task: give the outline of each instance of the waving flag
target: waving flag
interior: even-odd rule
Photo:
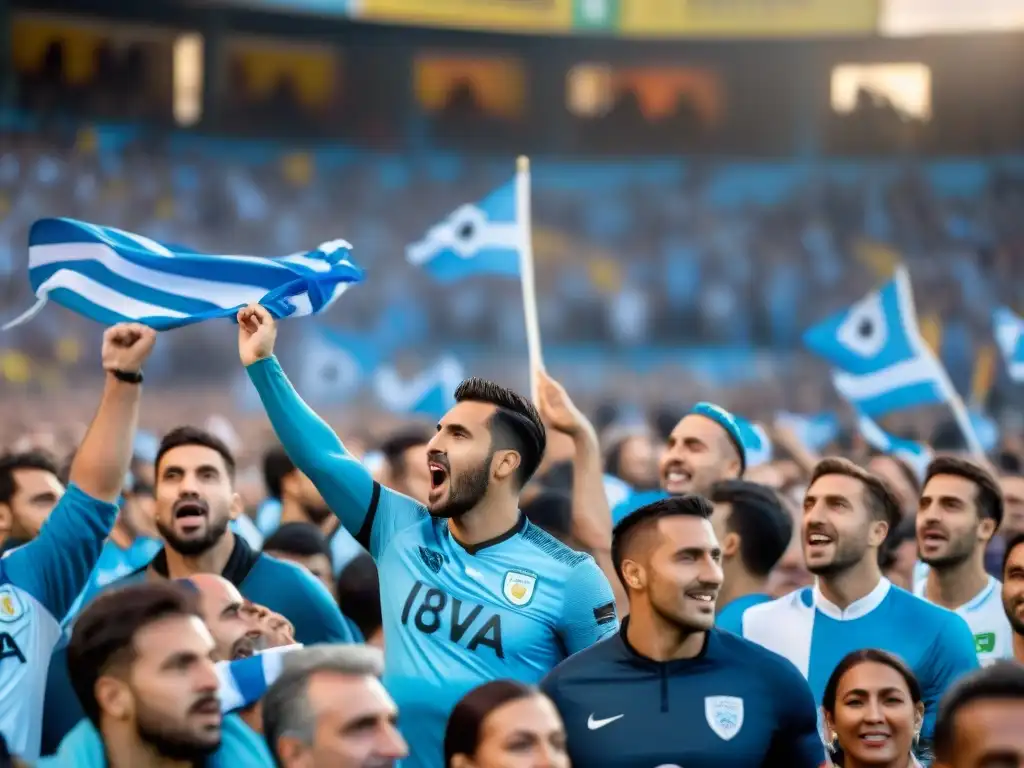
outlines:
[[[278,318],[316,314],[328,308],[351,284],[362,281],[362,272],[348,260],[351,246],[343,239],[323,244],[313,251],[273,259],[245,256],[199,254],[178,246],[167,246],[136,234],[69,219],[41,219],[32,226],[29,238],[29,278],[38,301],[30,310],[4,326],[4,330],[29,320],[50,300],[103,324],[131,321],[140,322],[158,330],[167,330],[213,318],[232,317],[241,306],[258,301]]]
[[[446,356],[408,381],[404,381],[393,366],[386,366],[375,372],[374,387],[378,400],[391,412],[403,414],[416,414],[435,419],[439,418],[454,405],[454,391],[465,377],[462,365],[454,357]]]
[[[835,414],[827,412],[812,415],[808,415],[788,412],[779,412],[776,416],[776,423],[792,432],[800,444],[812,451],[817,452],[833,442],[839,434],[840,424]]]
[[[363,335],[313,326],[304,335],[301,353],[301,362],[297,376],[297,388],[304,398],[317,406],[347,401],[367,380],[380,361],[382,351],[372,338]]]
[[[977,439],[965,407],[942,366],[923,340],[918,326],[909,276],[905,268],[899,267],[890,281],[848,309],[840,312],[806,331],[803,339],[806,347],[833,365],[832,379],[837,391],[862,415],[873,419],[896,411],[939,404],[946,405],[950,408],[972,452],[980,456],[984,453]]]
[[[1024,381],[1024,320],[1007,308],[998,308],[993,314],[993,330],[996,341],[1005,360],[1009,375],[1014,382]]]
[[[517,216],[516,191],[515,181],[510,181],[477,203],[464,205],[429,231],[423,239],[407,247],[407,259],[412,264],[421,267],[439,282],[448,283],[478,275],[495,275],[515,278],[520,276],[521,251],[526,235]]]

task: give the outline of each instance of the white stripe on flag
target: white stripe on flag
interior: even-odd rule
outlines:
[[[140,266],[122,257],[115,251],[106,245],[91,243],[78,243],[71,245],[53,245],[33,246],[30,250],[30,264],[32,268],[54,263],[82,261],[93,261],[101,263],[119,277],[136,282],[142,285],[187,298],[202,300],[222,308],[228,308],[256,301],[266,293],[265,287],[209,280],[177,275]],[[186,315],[174,315],[182,318]]]
[[[179,318],[186,318],[186,314],[136,299],[121,293],[91,279],[83,274],[67,270],[62,270],[55,273],[41,284],[37,293],[44,296],[49,292],[58,288],[65,288],[73,291],[94,304],[110,309],[120,314],[137,320],[145,317],[160,316]]]
[[[901,362],[878,371],[862,375],[856,375],[836,370],[833,374],[834,385],[846,399],[855,402],[880,396],[907,386],[925,383],[937,383],[934,361],[927,357],[920,357]]]

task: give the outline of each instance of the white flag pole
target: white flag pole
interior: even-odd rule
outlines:
[[[544,369],[542,355],[535,288],[531,216],[531,189],[529,159],[521,155],[517,161],[516,188],[516,216],[521,240],[520,245],[520,267],[524,314],[529,357],[531,393],[534,401],[538,400],[539,388],[538,373]]]

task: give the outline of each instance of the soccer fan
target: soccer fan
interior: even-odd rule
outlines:
[[[259,526],[266,536],[270,536],[281,526],[291,523],[308,523],[320,530],[328,543],[332,573],[335,578],[352,558],[364,551],[349,532],[343,527],[327,505],[319,491],[307,476],[296,467],[282,447],[277,447],[270,450],[264,458],[264,472],[266,484],[272,497],[281,500],[276,519],[266,509],[259,512]],[[268,547],[264,541],[264,551]]]
[[[0,546],[3,552],[11,550],[35,538],[65,491],[58,477],[58,468],[49,456],[39,451],[29,451],[10,454],[0,457]]]
[[[327,540],[319,528],[310,523],[298,522],[290,522],[282,525],[265,540],[263,549],[265,553],[278,559],[294,563],[304,568],[320,581],[331,594],[335,595],[335,579],[332,566],[331,551]]]
[[[818,463],[805,495],[802,534],[805,565],[817,578],[816,585],[747,610],[743,617],[743,636],[789,659],[807,677],[816,700],[821,702],[826,682],[838,663],[850,652],[872,647],[888,651],[906,660],[921,683],[926,710],[922,738],[930,738],[940,696],[956,679],[978,666],[973,636],[962,618],[892,585],[881,573],[878,554],[890,527],[899,519],[898,503],[883,481],[844,458],[827,458]]]
[[[340,645],[307,648],[291,652],[284,660],[284,669],[263,699],[263,732],[280,768],[387,768],[408,755],[408,747],[397,728],[398,708],[379,680],[383,665],[381,651],[366,646]]]
[[[920,685],[910,669],[898,656],[876,649],[866,649],[849,654],[839,663],[826,684],[822,705],[826,728],[828,750],[833,761],[844,768],[866,768],[870,766],[894,768],[921,768],[913,751],[918,742],[924,714]]]
[[[215,643],[214,658],[219,661],[234,660],[251,657],[256,651],[261,639],[261,632],[257,624],[255,612],[245,610],[245,600],[234,584],[220,576],[213,574],[197,574],[180,582],[192,587],[199,596],[198,608],[201,616]]]
[[[1007,540],[1019,534],[1024,534],[1024,474],[1005,474],[1000,477],[1000,483],[1003,492],[1005,505],[1005,516],[999,533]]]
[[[241,513],[241,502],[234,490],[235,459],[221,440],[206,432],[187,426],[170,431],[161,442],[156,461],[157,483],[156,524],[165,545],[146,567],[107,586],[108,590],[160,578],[183,579],[202,573],[219,574],[235,585],[246,599],[285,616],[295,627],[299,643],[353,641],[353,630],[324,586],[301,567],[255,551],[228,527],[232,518]],[[47,748],[57,744],[84,714],[68,690],[65,651],[58,649],[51,664],[51,679],[46,695],[61,703],[59,707],[47,706]]]
[[[696,404],[687,415],[679,421],[669,436],[660,459],[659,468],[662,490],[672,495],[695,493],[707,496],[713,484],[722,480],[741,478],[745,469],[745,452],[738,425],[732,415],[718,406],[704,402]]]
[[[1002,571],[1003,582],[1002,589],[1002,601],[1005,614],[1012,628],[1013,634],[1011,640],[1011,656],[1024,665],[1024,533],[1017,535],[1007,543]]]
[[[498,768],[516,765],[549,768],[569,768],[565,730],[558,712],[550,700],[535,687],[509,680],[495,680],[473,689],[456,704],[449,718],[444,739],[444,768]]]
[[[994,477],[984,469],[966,460],[950,456],[935,458],[928,466],[916,519],[916,537],[921,560],[929,566],[927,575],[914,585],[914,594],[954,611],[964,619],[972,631],[979,662],[986,664],[1012,655],[1012,630],[1002,607],[1000,582],[985,571],[985,549],[1002,522],[1003,514],[1002,493]]]
[[[219,680],[212,658],[215,643],[200,617],[196,595],[176,584],[155,582],[104,593],[86,607],[75,622],[68,653],[74,691],[88,716],[63,741],[56,755],[39,761],[40,768],[98,768],[109,765],[148,768],[206,760],[208,768],[273,765],[266,748],[260,738],[235,717],[223,717],[218,692]]]
[[[457,403],[441,420],[427,450],[432,483],[427,507],[376,483],[366,468],[349,454],[331,429],[300,399],[273,356],[276,322],[264,308],[254,304],[239,312],[239,352],[277,434],[298,467],[312,479],[345,526],[377,561],[381,576],[387,686],[403,714],[403,730],[412,750],[408,765],[438,765],[442,754],[441,738],[452,706],[464,692],[497,676],[535,682],[562,659],[613,631],[617,623],[611,587],[591,557],[573,551],[529,523],[518,509],[518,495],[540,462],[545,447],[545,430],[534,407],[514,392],[475,378],[462,383],[455,393]]]
[[[793,522],[789,512],[784,509],[776,492],[768,487],[741,480],[729,480],[714,484],[709,492],[714,510],[711,522],[722,550],[722,567],[724,579],[716,600],[716,626],[740,634],[743,614],[747,608],[772,600],[767,591],[768,576],[786,551],[792,538]]]
[[[619,633],[567,658],[546,677],[540,686],[557,706],[568,733],[569,754],[574,765],[608,768],[631,766],[683,765],[687,768],[769,768],[819,768],[824,758],[813,697],[805,681],[791,663],[734,634],[714,628],[715,599],[722,582],[721,550],[710,522],[712,505],[701,496],[689,495],[662,500],[638,509],[615,528],[612,559],[628,593],[630,610]]]
[[[156,333],[142,326],[122,323],[103,333],[102,362],[106,377],[100,405],[76,455],[70,471],[70,483],[65,493],[49,467],[18,465],[3,475],[6,485],[7,512],[18,515],[24,525],[59,497],[34,539],[9,553],[0,561],[0,730],[13,752],[29,760],[39,756],[42,714],[49,659],[61,636],[60,623],[87,582],[117,515],[116,503],[130,462],[141,396],[142,366],[152,349]]]
[[[1000,661],[959,681],[943,700],[935,730],[935,768],[1018,768],[1024,765],[1024,677],[1024,666],[1010,661]]]

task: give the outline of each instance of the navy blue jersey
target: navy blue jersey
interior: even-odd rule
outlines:
[[[813,696],[803,676],[790,662],[733,634],[716,629],[709,632],[703,651],[694,658],[659,663],[639,655],[626,642],[627,618],[618,634],[574,655],[556,667],[541,683],[542,690],[554,701],[564,721],[572,764],[577,768],[650,768],[675,766],[693,768],[819,768],[824,762],[824,749],[817,728],[817,715]]]

